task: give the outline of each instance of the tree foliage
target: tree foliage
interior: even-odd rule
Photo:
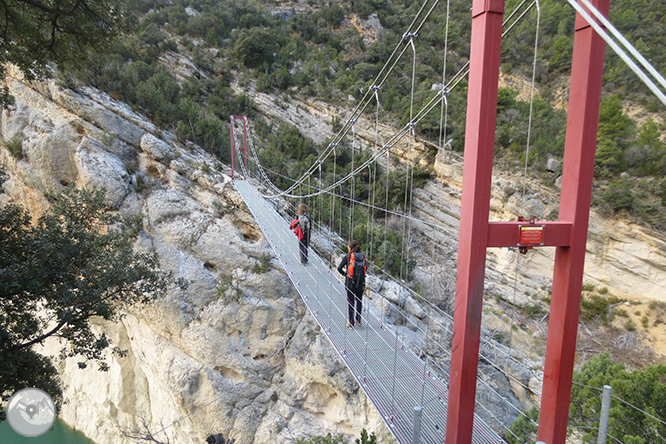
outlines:
[[[79,60],[82,54],[94,48],[100,49],[109,44],[117,34],[130,29],[131,22],[127,19],[127,0],[88,0],[68,1],[50,0],[46,1],[30,0],[8,0],[3,2],[0,12],[0,65],[0,78],[5,78],[7,62],[16,65],[28,80],[49,75],[48,63]],[[13,101],[6,88],[0,98],[0,103],[5,107]]]
[[[666,443],[666,365],[662,364],[647,367],[641,370],[628,371],[623,364],[613,362],[608,353],[602,353],[589,360],[578,370],[574,372],[569,415],[569,427],[583,432],[583,443],[596,442],[601,411],[602,389],[606,384],[612,387],[612,395],[607,432],[609,437],[608,441],[612,440],[629,444],[662,444]],[[536,441],[536,422],[539,413],[537,408],[532,408],[513,423],[505,437],[512,444]]]
[[[331,444],[344,443],[345,441],[342,435],[333,436],[330,432],[327,435],[311,436],[307,438],[300,438],[296,440],[296,444]],[[360,437],[355,440],[355,444],[377,444],[377,438],[374,432],[369,435],[366,429],[362,429]]]
[[[663,421],[666,416],[666,365],[660,364],[631,372],[627,371],[623,364],[614,363],[606,352],[596,356],[586,363],[574,374],[570,410],[570,423],[575,425],[594,426],[598,425],[601,406],[601,391],[590,387],[602,387],[606,385],[612,386],[614,398],[612,399],[608,427],[608,434],[626,443],[641,444],[664,444],[666,440],[666,425]],[[596,441],[597,430],[592,430],[583,437],[585,442]]]
[[[9,204],[0,209],[0,363],[0,395],[4,400],[19,388],[38,387],[48,392],[57,400],[60,396],[60,382],[51,357],[42,356],[35,348],[49,338],[58,338],[64,344],[59,358],[78,356],[82,369],[92,360],[102,370],[108,369],[103,352],[112,346],[105,334],[95,332],[89,321],[93,316],[116,321],[122,308],[135,303],[145,303],[166,291],[172,277],[159,270],[157,255],[134,252],[133,245],[138,228],[104,212],[103,191],[67,190],[61,194],[49,196],[53,208],[33,224],[29,214],[20,206]]]

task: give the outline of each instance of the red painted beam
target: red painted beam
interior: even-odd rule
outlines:
[[[504,247],[537,246],[551,247],[560,246],[569,246],[571,243],[571,236],[572,224],[569,222],[541,222],[537,221],[532,224],[526,221],[516,221],[514,222],[489,222],[488,233],[487,247]],[[542,228],[543,239],[541,243],[534,244],[529,242],[521,243],[521,227],[532,228]]]
[[[550,444],[565,444],[566,437],[579,314],[593,175],[604,60],[605,43],[577,13],[574,42],[571,79],[560,204],[559,221],[570,221],[572,225],[571,246],[556,248],[543,386],[539,425],[538,440]],[[592,0],[592,4],[607,17],[609,8],[609,0]]]
[[[234,152],[235,148],[234,143],[234,115],[230,116],[230,141],[231,173],[231,179],[234,180]]]
[[[446,444],[470,444],[472,439],[483,296],[488,225],[496,119],[496,112],[504,0],[473,0],[472,27],[464,159],[456,292],[454,317],[446,433]]]

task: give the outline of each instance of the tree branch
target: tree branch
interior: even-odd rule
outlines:
[[[41,342],[47,338],[53,335],[65,325],[69,322],[68,321],[62,320],[58,325],[48,332],[41,335],[32,340],[25,343],[16,345],[5,349],[0,350],[0,352],[11,352],[20,350],[24,348],[27,348],[37,343]]]

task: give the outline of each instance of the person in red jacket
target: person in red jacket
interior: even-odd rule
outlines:
[[[299,239],[299,244],[300,260],[303,265],[306,265],[308,261],[308,252],[310,240],[311,224],[311,219],[309,214],[307,205],[301,203],[298,208],[298,218],[291,221],[290,228]]]

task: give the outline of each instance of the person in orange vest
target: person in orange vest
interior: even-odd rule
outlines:
[[[337,269],[339,273],[345,276],[345,283],[348,305],[348,316],[347,329],[353,329],[355,325],[361,327],[362,299],[365,286],[365,278],[367,270],[366,259],[364,254],[360,252],[360,244],[355,240],[351,240],[348,246],[348,254],[343,257]]]

